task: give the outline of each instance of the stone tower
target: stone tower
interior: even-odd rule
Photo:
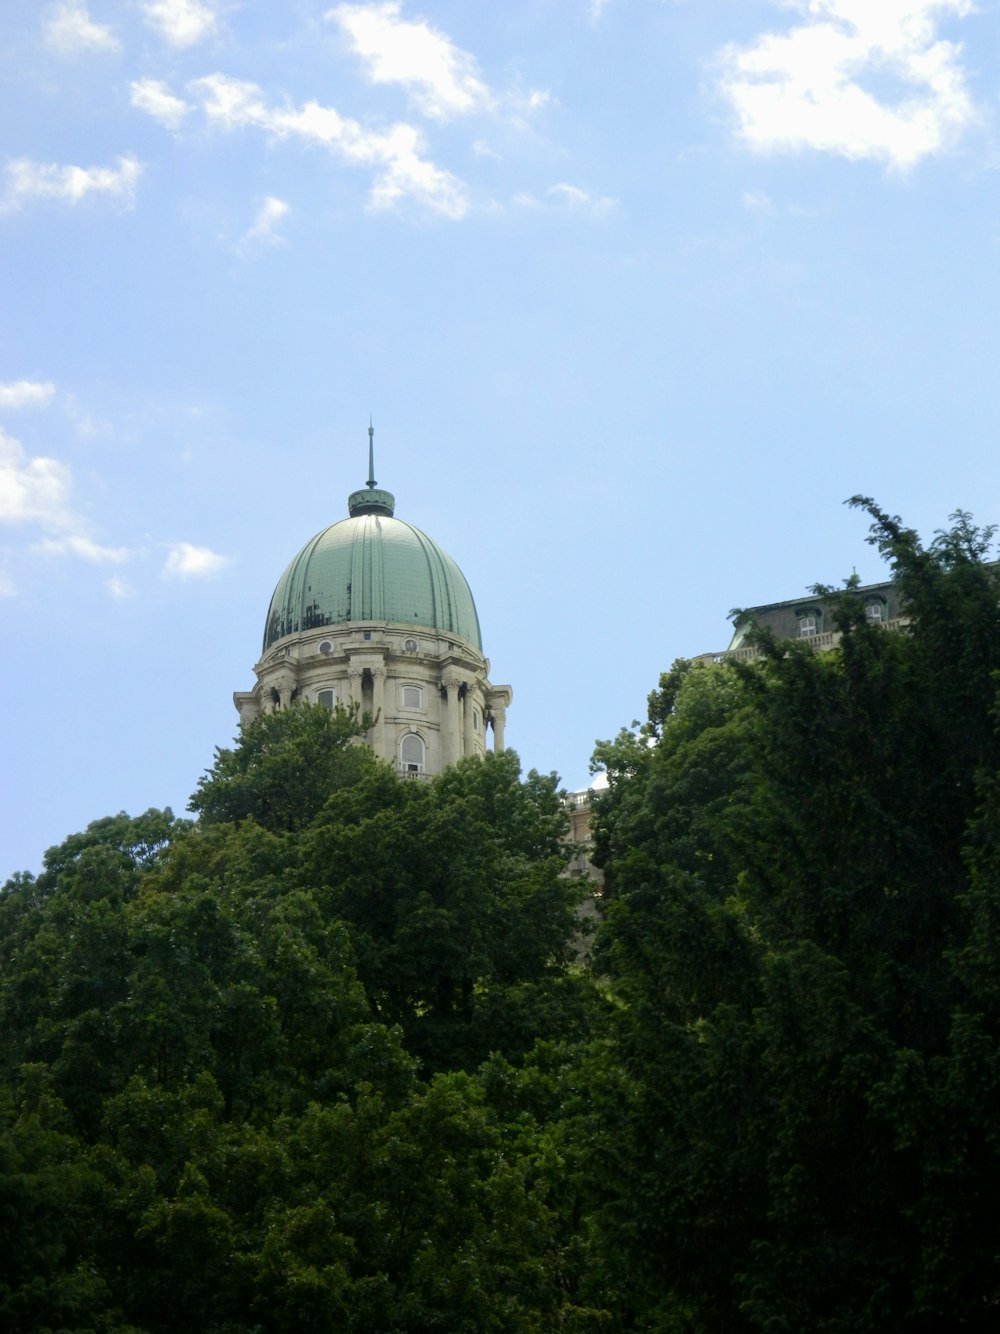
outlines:
[[[479,620],[470,588],[456,563],[424,532],[394,516],[394,495],[377,487],[374,477],[373,432],[369,427],[369,475],[367,487],[349,495],[348,516],[315,535],[290,562],[271,597],[253,691],[234,693],[241,724],[300,699],[327,705],[356,703],[376,719],[368,738],[373,750],[405,776],[433,774],[464,756],[484,754],[490,727],[495,750],[503,750],[506,710],[513,694],[509,685],[493,686],[488,679],[490,663],[483,655]]]

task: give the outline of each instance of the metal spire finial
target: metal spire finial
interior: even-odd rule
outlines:
[[[348,498],[348,513],[351,518],[372,515],[388,518],[394,517],[395,497],[386,490],[378,488],[374,473],[374,427],[370,414],[369,427],[369,472],[367,487],[353,492]]]

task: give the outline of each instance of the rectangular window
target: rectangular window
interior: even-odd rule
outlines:
[[[883,608],[881,603],[868,603],[865,608],[866,619],[870,622],[881,623],[883,619]]]
[[[403,685],[401,689],[401,703],[403,708],[412,709],[422,709],[422,691],[421,687],[414,685]]]
[[[403,773],[423,773],[425,768],[425,749],[423,741],[418,735],[410,733],[404,736],[400,743],[400,763]]]
[[[317,697],[317,702],[328,709],[333,710],[335,703],[335,692],[331,689],[323,689],[318,692]]]
[[[799,637],[811,637],[817,635],[817,621],[815,616],[809,615],[804,615],[799,617]]]

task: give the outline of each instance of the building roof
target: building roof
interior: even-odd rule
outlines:
[[[457,635],[482,651],[480,624],[471,591],[459,567],[430,537],[412,525],[394,517],[394,498],[390,492],[377,488],[370,465],[368,486],[349,496],[349,516],[317,533],[296,555],[279,580],[270,603],[263,638],[263,651],[285,636],[318,627],[359,621],[395,623]]]
[[[743,646],[749,631],[755,625],[770,629],[780,638],[799,638],[801,633],[799,619],[802,615],[813,614],[814,630],[819,630],[828,614],[829,596],[812,590],[796,598],[745,608],[735,617],[733,635],[727,651],[732,651]],[[852,594],[865,604],[878,603],[883,605],[882,621],[895,620],[903,614],[898,588],[892,580],[868,585],[857,584],[833,590],[838,597],[845,592]]]

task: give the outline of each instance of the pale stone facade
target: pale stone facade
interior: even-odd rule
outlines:
[[[694,655],[691,660],[710,664],[725,661],[751,661],[762,655],[760,650],[746,639],[753,626],[769,629],[778,639],[798,639],[815,651],[821,652],[839,648],[842,636],[834,624],[828,599],[814,592],[800,598],[748,608],[737,617],[729,647],[724,650]],[[888,581],[870,585],[856,585],[847,591],[861,603],[868,623],[889,631],[904,631],[910,623],[895,583]]]
[[[509,685],[493,686],[488,679],[489,661],[469,642],[424,628],[371,622],[330,625],[287,636],[270,646],[256,665],[257,684],[252,691],[233,694],[242,725],[299,699],[328,705],[356,703],[376,720],[367,738],[375,753],[406,775],[433,774],[466,755],[483,755],[488,748],[487,729],[493,729],[493,749],[503,751],[506,710],[513,694]]]

